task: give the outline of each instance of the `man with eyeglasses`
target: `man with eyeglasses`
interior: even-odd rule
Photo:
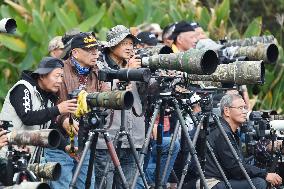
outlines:
[[[248,109],[243,99],[240,95],[236,94],[227,94],[222,97],[220,104],[221,116],[220,121],[234,149],[242,162],[246,171],[250,177],[254,185],[258,189],[266,189],[267,185],[266,181],[274,186],[280,185],[282,182],[282,178],[278,174],[274,173],[269,173],[265,170],[249,164],[245,162],[239,145],[240,140],[238,134],[237,136],[237,131],[246,120]],[[208,136],[208,141],[214,152],[223,170],[233,189],[247,189],[251,188],[242,171],[237,161],[234,157],[221,132],[219,128],[213,128]],[[212,157],[207,150],[206,156],[205,175],[208,186],[212,189],[222,189],[227,187]]]
[[[78,33],[72,38],[69,58],[64,63],[64,67],[63,82],[60,87],[59,92],[59,102],[68,99],[68,95],[77,89],[86,91],[90,93],[91,92],[101,91],[104,85],[98,81],[96,62],[99,55],[98,48],[100,44],[92,33]],[[51,188],[69,188],[74,172],[79,160],[82,149],[80,150],[80,142],[84,140],[78,140],[79,146],[78,144],[79,149],[75,147],[77,151],[76,156],[74,153],[70,153],[70,148],[71,128],[75,135],[74,140],[76,147],[77,146],[77,135],[87,137],[88,127],[84,123],[83,119],[76,120],[72,118],[74,124],[70,124],[69,119],[71,116],[68,114],[63,114],[58,117],[57,121],[62,134],[63,134],[68,145],[65,147],[65,151],[61,150],[55,150],[49,149],[45,151],[45,156],[48,162],[60,162],[62,171],[60,178],[56,181],[51,182]],[[83,162],[76,185],[76,188],[85,188],[85,183],[89,160],[89,155],[88,153]],[[94,188],[94,176],[91,182],[92,184],[90,188]],[[78,129],[80,124],[80,130]]]
[[[100,69],[105,68],[117,69],[124,68],[136,68],[141,67],[141,60],[138,55],[134,55],[133,51],[134,47],[139,41],[137,38],[130,33],[129,29],[122,25],[117,25],[109,30],[107,33],[107,43],[102,53],[102,59],[98,62],[98,66]],[[143,100],[140,95],[143,90],[145,94],[145,84],[131,81],[127,83],[126,90],[132,91],[134,98],[133,108],[129,110],[125,110],[125,128],[130,134],[133,140],[135,149],[141,149],[145,138],[145,128],[144,115],[141,116],[142,112],[142,104]],[[136,167],[133,155],[132,155],[130,147],[125,137],[123,137],[121,149],[119,151],[119,157],[122,169],[126,178],[128,183],[131,184],[136,171]],[[102,178],[108,155],[109,154],[105,143],[102,136],[100,136],[97,144],[96,153],[95,169],[96,175],[96,188],[98,188]],[[107,121],[106,126],[111,139],[113,140],[116,134],[120,130],[121,122],[121,110],[112,110],[106,119]],[[114,181],[113,178],[113,165],[107,176],[104,188],[111,188],[113,181],[117,188],[123,188],[121,180],[118,174],[114,171]],[[118,81],[112,81],[112,89],[117,88],[116,83]]]

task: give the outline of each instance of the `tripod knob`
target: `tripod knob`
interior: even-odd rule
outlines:
[[[99,124],[99,122],[98,118],[94,117],[92,117],[89,122],[89,124],[92,124],[90,125],[95,126]]]

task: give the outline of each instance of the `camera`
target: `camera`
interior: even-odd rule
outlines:
[[[147,67],[151,69],[152,70],[164,69],[169,70],[174,70],[188,73],[189,74],[195,74],[208,75],[214,73],[217,67],[218,63],[218,58],[216,53],[212,50],[207,50],[189,49],[188,51],[179,53],[163,54],[154,55],[142,58],[142,67]]]
[[[149,82],[149,81],[151,77],[151,73],[149,68],[145,68],[127,69],[123,68],[123,69],[116,70],[112,69],[103,69],[99,70],[98,75],[98,79],[102,81],[108,82],[114,80],[112,79],[117,79],[121,81],[136,81],[145,82]]]
[[[4,18],[0,20],[0,34],[1,32],[4,33],[8,33],[12,34],[16,31],[17,25],[15,20],[11,18]]]

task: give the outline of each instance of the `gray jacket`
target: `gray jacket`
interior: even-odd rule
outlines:
[[[142,112],[142,104],[143,100],[141,100],[138,90],[137,83],[135,82],[131,82],[132,88],[131,92],[132,92],[134,99],[133,107],[129,110],[125,110],[125,125],[126,131],[128,131],[133,139],[135,148],[142,148],[143,142],[144,144],[145,134],[145,118],[144,116],[140,117],[135,116],[133,112],[133,108],[135,111],[139,116]],[[119,132],[121,124],[121,110],[113,110],[109,112],[109,114],[106,119],[106,123],[105,128],[109,127],[107,130],[112,141],[114,140],[115,135]],[[97,144],[96,148],[99,149],[107,149],[107,147],[104,141],[103,136],[104,135],[100,135]],[[129,144],[125,135],[122,139],[122,148],[129,148]],[[104,59],[102,62],[98,62],[98,65],[99,69],[103,69],[102,68],[107,66],[107,64]],[[112,122],[111,120],[112,117]]]

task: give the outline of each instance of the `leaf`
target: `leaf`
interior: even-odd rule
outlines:
[[[228,22],[227,21],[229,17],[230,11],[230,1],[228,0],[223,0],[223,2],[217,7],[216,12],[216,17],[217,17],[216,21],[216,25],[217,27],[220,26],[222,20],[224,20],[224,22]]]
[[[104,15],[106,11],[106,9],[105,4],[103,4],[98,11],[97,14],[94,15],[87,19],[78,26],[78,27],[80,30],[81,31],[88,31],[93,27],[101,20]]]
[[[261,34],[262,22],[262,17],[258,17],[254,19],[249,25],[246,30],[244,34],[244,38],[245,37],[259,36]]]
[[[69,30],[73,28],[77,23],[74,23],[71,18],[68,18],[70,17],[66,14],[66,10],[62,9],[64,8],[58,8],[57,6],[56,11],[56,16],[60,23],[64,28],[65,30]]]
[[[40,16],[39,12],[35,10],[34,9],[32,13],[33,17],[33,21],[32,25],[33,25],[32,29],[36,31],[35,34],[37,37],[36,41],[41,42],[39,43],[44,43],[48,42],[47,40],[49,39],[45,38],[42,38],[42,36],[48,36],[48,34],[46,28],[47,27],[43,20],[42,16]]]
[[[9,7],[7,6],[1,6],[0,14],[2,15],[2,18],[8,18],[12,16],[10,16]]]
[[[34,60],[32,51],[36,51],[38,49],[34,48],[31,48],[33,49],[30,49],[28,53],[26,55],[22,62],[19,64],[19,68],[21,71],[31,69],[33,64],[35,63],[35,60]]]
[[[15,37],[7,36],[9,35],[0,34],[0,43],[6,47],[14,51],[22,53],[26,52],[26,45],[22,40]]]
[[[209,13],[206,7],[203,7],[201,10],[200,17],[198,21],[198,23],[203,27],[201,28],[207,29],[209,23],[211,18]]]
[[[31,21],[32,20],[31,16],[26,8],[18,4],[13,2],[13,1],[8,0],[4,0],[4,2],[8,4],[12,7],[24,18],[26,18]]]

